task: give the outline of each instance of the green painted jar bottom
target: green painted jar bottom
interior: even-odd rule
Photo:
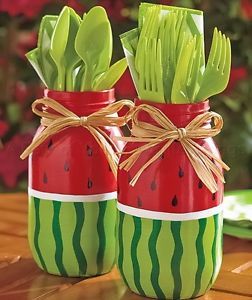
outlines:
[[[119,212],[118,235],[118,251],[117,264],[122,277],[126,285],[134,292],[143,296],[160,299],[187,299],[197,297],[202,295],[211,288],[219,272],[222,259],[222,232],[223,220],[222,213],[209,217],[197,220],[183,221],[167,221],[146,219]]]
[[[116,217],[116,200],[112,200],[96,202],[63,202],[39,199],[31,196],[29,201],[28,237],[31,250],[35,261],[41,269],[51,274],[70,277],[88,277],[103,274],[108,272],[112,269],[115,259],[115,239]]]

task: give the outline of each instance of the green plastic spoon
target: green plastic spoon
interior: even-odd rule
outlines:
[[[76,14],[74,10],[70,8],[70,22],[68,38],[67,44],[65,50],[64,57],[64,61],[66,69],[66,90],[69,91],[73,91],[73,84],[74,80],[73,76],[74,76],[73,72],[76,67],[81,60],[77,53],[76,53],[74,45],[76,35],[78,31],[81,21],[80,17]]]
[[[52,36],[50,54],[54,61],[57,67],[58,73],[56,86],[57,90],[63,91],[65,88],[65,72],[64,55],[68,40],[70,21],[70,8],[68,7],[64,7],[61,12],[59,16]]]
[[[85,72],[85,65],[82,61],[82,64],[76,68],[74,72],[75,72],[74,85],[74,90],[77,91],[81,91],[81,85],[83,81],[83,79]]]
[[[108,44],[108,37],[111,31],[111,27],[103,8],[98,6],[91,9],[88,13],[84,19],[81,24],[75,40],[75,49],[78,54],[85,63],[85,70],[84,79],[81,85],[81,90],[91,90],[94,77],[97,72],[96,68],[99,63],[100,57],[102,57],[101,53],[105,53],[103,51],[108,51],[106,48]]]
[[[100,21],[105,22],[107,22],[109,25],[109,31],[106,38],[104,48],[100,55],[100,57],[97,65],[95,68],[94,74],[94,78],[98,75],[102,73],[107,71],[109,68],[111,61],[113,49],[113,37],[111,28],[110,23],[107,16],[105,9],[101,7],[100,12]]]
[[[99,76],[99,77],[94,85],[94,90],[99,91],[108,89],[112,88],[122,75],[126,69],[127,67],[127,62],[125,58],[122,59],[118,61],[109,68],[106,72]]]
[[[43,74],[44,78],[44,82],[46,86],[50,88],[54,88],[54,82],[57,75],[56,65],[55,64],[49,52],[50,52],[52,34],[58,18],[58,16],[50,15],[48,15],[43,17],[41,23],[38,36],[38,47],[37,56],[41,64],[41,70]]]

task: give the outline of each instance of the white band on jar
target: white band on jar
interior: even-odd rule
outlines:
[[[137,208],[125,205],[118,202],[117,205],[118,210],[127,214],[138,217],[157,220],[178,221],[184,221],[195,220],[210,217],[217,214],[221,213],[223,210],[223,205],[221,204],[217,206],[213,207],[209,209],[193,212],[185,213],[172,213],[153,211]]]
[[[36,197],[42,200],[52,200],[62,202],[95,202],[111,200],[116,200],[117,198],[117,192],[112,192],[100,194],[86,195],[71,195],[63,194],[51,193],[43,192],[29,188],[28,187],[28,192],[29,196]]]

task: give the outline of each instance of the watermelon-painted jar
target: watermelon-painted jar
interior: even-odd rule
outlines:
[[[223,183],[217,178],[218,191],[213,193],[204,185],[197,175],[179,141],[174,141],[168,149],[154,162],[145,169],[133,187],[129,183],[138,170],[158,152],[164,144],[153,147],[141,153],[136,162],[127,173],[123,168],[118,174],[118,208],[119,212],[118,231],[118,268],[126,285],[134,292],[141,295],[161,299],[186,299],[200,296],[210,289],[217,276],[220,269],[222,257],[222,218],[221,205],[223,198]],[[209,110],[209,102],[205,101],[194,104],[159,104],[147,102],[162,111],[173,123],[178,128],[183,128],[197,116]],[[212,138],[194,140],[199,144],[219,158],[220,154]],[[142,146],[140,142],[128,142],[123,151],[128,152]],[[139,120],[156,125],[151,116],[144,113],[139,114]],[[119,162],[123,162],[129,154],[123,154]],[[143,101],[137,100],[135,105],[141,105]]]
[[[37,147],[29,157],[29,242],[34,259],[40,268],[52,274],[78,277],[92,276],[105,273],[110,271],[115,261],[115,237],[116,215],[116,180],[103,151],[89,131],[82,127],[70,127],[47,138],[42,144]],[[79,116],[87,116],[114,102],[114,89],[100,92],[65,92],[46,90],[45,96],[53,99],[74,113]],[[101,128],[111,137],[121,135],[120,129],[116,127]],[[44,127],[40,126],[36,134],[40,133]]]

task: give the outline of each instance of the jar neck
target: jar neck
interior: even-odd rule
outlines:
[[[114,89],[107,90],[101,91],[93,91],[73,92],[57,91],[46,89],[44,91],[44,97],[51,98],[59,103],[74,113],[79,116],[86,116],[99,110],[114,102],[115,102]]]
[[[184,104],[167,104],[152,102],[144,100],[140,100],[139,98],[135,99],[135,105],[138,106],[142,104],[148,104],[157,108],[163,112],[171,121],[175,126],[180,128],[182,127],[186,127],[195,117],[208,111],[209,111],[210,107],[209,104],[209,100],[204,101],[196,103]],[[146,112],[143,112],[139,114],[139,119],[142,121],[147,122],[151,124],[155,124],[155,122],[150,115],[145,113]]]

